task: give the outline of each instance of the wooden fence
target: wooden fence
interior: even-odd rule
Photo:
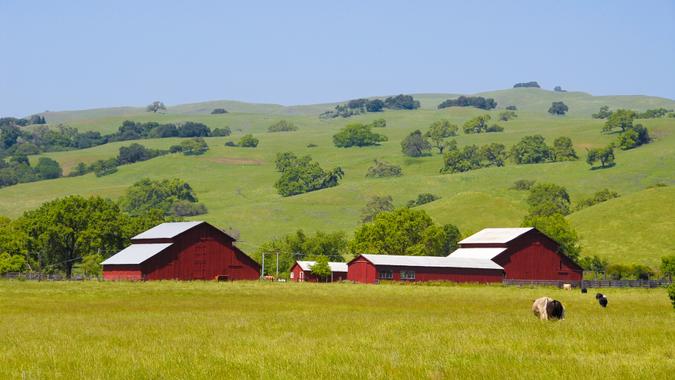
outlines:
[[[670,279],[650,280],[593,280],[571,281],[549,280],[530,280],[504,279],[502,283],[505,285],[520,286],[552,286],[562,288],[564,284],[569,284],[573,287],[578,288],[605,288],[609,287],[622,288],[655,288],[666,287],[673,283]]]
[[[59,281],[66,280],[65,276],[58,274],[42,274],[34,272],[23,273],[17,272],[7,272],[9,273],[0,274],[0,279],[28,280],[31,281]],[[98,279],[97,277],[92,277],[80,275],[73,275],[70,280],[77,281],[87,280]]]

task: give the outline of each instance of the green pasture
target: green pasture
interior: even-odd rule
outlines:
[[[610,305],[602,310],[592,295],[550,288],[523,288],[469,285],[459,286],[386,285],[177,282],[117,283],[83,282],[22,282],[0,281],[0,377],[28,379],[63,378],[145,379],[150,378],[264,378],[293,378],[442,379],[530,378],[555,379],[584,378],[631,378],[670,379],[675,370],[675,314],[664,289],[604,289]],[[531,300],[546,295],[562,301],[568,316],[561,322],[539,321],[531,312]]]
[[[389,111],[343,119],[321,120],[311,112],[324,106],[299,106],[285,113],[268,105],[247,109],[266,113],[233,112],[222,116],[199,113],[199,104],[182,106],[182,113],[153,114],[142,112],[130,117],[126,115],[74,120],[70,125],[84,129],[112,132],[127,118],[139,121],[177,122],[189,120],[204,122],[211,128],[229,126],[234,133],[229,137],[207,138],[210,149],[204,156],[170,155],[131,165],[121,166],[117,173],[103,177],[89,175],[17,185],[0,189],[0,214],[14,218],[48,200],[72,194],[95,195],[118,198],[129,185],[144,177],[159,178],[178,177],[190,183],[209,210],[208,214],[198,217],[225,228],[234,228],[241,231],[241,247],[249,251],[266,241],[298,229],[352,232],[359,222],[360,210],[372,195],[391,195],[399,207],[423,192],[436,194],[442,198],[423,207],[437,222],[457,224],[465,236],[486,227],[518,226],[527,212],[526,192],[509,189],[515,180],[526,179],[556,183],[566,187],[575,201],[606,188],[621,193],[621,198],[572,214],[570,219],[581,236],[585,255],[596,254],[616,262],[639,263],[657,266],[661,257],[674,251],[671,216],[675,211],[675,192],[670,189],[644,190],[656,184],[675,185],[675,118],[640,120],[650,130],[655,142],[633,150],[616,152],[616,167],[591,170],[584,160],[586,148],[605,146],[616,139],[617,134],[601,134],[603,121],[590,118],[582,112],[573,112],[577,107],[595,112],[601,104],[634,104],[634,110],[670,104],[675,109],[675,102],[650,97],[595,97],[579,93],[556,93],[540,90],[517,89],[493,92],[488,95],[497,97],[500,107],[513,103],[524,110],[513,121],[501,122],[497,120],[499,109],[488,112],[506,131],[502,133],[467,135],[461,133],[456,138],[459,145],[499,142],[509,147],[527,135],[542,134],[550,145],[557,136],[570,136],[581,159],[571,162],[496,167],[455,174],[440,174],[443,158],[436,150],[430,157],[410,158],[401,154],[400,141],[415,129],[426,130],[433,121],[445,118],[461,126],[467,119],[487,112],[476,108],[432,109],[448,95],[420,95],[423,108],[415,111]],[[309,154],[325,168],[342,167],[346,175],[338,187],[286,198],[279,196],[273,186],[279,175],[274,168],[275,154],[289,150],[300,155]],[[380,146],[357,148],[335,148],[331,136],[346,124],[356,122],[368,123],[377,118],[385,118],[388,127],[375,130],[390,139]],[[128,140],[83,150],[44,154],[62,163],[66,173],[79,162],[89,163],[117,155],[119,147],[134,143]],[[364,176],[375,159],[401,165],[404,175],[396,178],[370,179]],[[561,117],[550,116],[538,105],[554,97],[569,99],[570,115]],[[246,133],[252,133],[261,140],[257,148],[224,147],[226,140],[237,140]],[[267,127],[280,119],[290,120],[300,128],[297,132],[267,133]],[[134,140],[148,147],[166,149],[180,139]]]

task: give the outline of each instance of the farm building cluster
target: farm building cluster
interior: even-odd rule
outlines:
[[[443,281],[488,283],[506,280],[552,280],[574,282],[582,280],[582,268],[562,253],[559,244],[535,228],[487,228],[459,242],[459,248],[447,256],[412,256],[361,254],[348,262],[329,262],[331,276],[321,280],[311,272],[315,261],[296,261],[290,272],[290,280],[298,282],[339,281],[345,280],[362,283],[376,283],[382,281]],[[260,277],[260,265],[235,246],[236,239],[207,222],[186,222],[164,223],[133,237],[131,245],[103,262],[104,280],[158,280],[165,279],[188,280],[254,280]]]

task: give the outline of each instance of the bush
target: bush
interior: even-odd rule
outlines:
[[[281,196],[290,196],[318,190],[330,187],[337,186],[344,173],[340,167],[335,168],[329,171],[324,171],[317,162],[313,161],[310,156],[298,157],[291,152],[286,152],[282,153],[278,153],[275,163],[277,171],[281,172],[281,176],[274,186]]]
[[[384,104],[385,107],[390,109],[397,110],[412,110],[416,109],[420,107],[420,102],[416,100],[410,95],[405,95],[401,94],[393,97],[389,97],[385,99]]]
[[[137,143],[134,143],[127,147],[120,147],[119,152],[118,158],[117,158],[119,165],[129,164],[142,161],[148,160],[158,156],[166,153],[166,151],[163,152],[159,150],[149,149],[142,145]]]
[[[431,145],[422,134],[420,130],[416,130],[409,135],[401,142],[402,152],[406,155],[412,157],[419,157],[429,155],[432,146]]]
[[[374,128],[382,128],[386,127],[386,120],[384,119],[375,119],[370,125]]]
[[[231,141],[224,142],[226,143],[223,145],[230,147],[237,147],[237,144],[233,141],[229,140]]]
[[[511,189],[518,190],[530,190],[530,188],[534,185],[536,181],[534,180],[529,180],[522,179],[515,181]]]
[[[596,192],[593,196],[579,201],[576,206],[576,210],[580,210],[587,207],[593,206],[593,205],[607,201],[611,199],[617,198],[620,196],[617,192],[611,191],[608,189],[603,189],[603,190]]]
[[[34,169],[36,173],[40,179],[52,179],[61,177],[63,173],[61,168],[58,162],[50,158],[46,157],[40,157]]]
[[[216,128],[213,130],[211,132],[210,136],[215,137],[223,137],[230,136],[231,134],[231,129],[227,126],[223,128]]]
[[[486,114],[475,117],[469,120],[464,124],[463,129],[464,133],[468,134],[481,133],[496,132],[500,132],[504,130],[503,128],[495,124],[488,126],[488,122],[491,120],[491,116]]]
[[[553,115],[564,115],[569,109],[567,105],[566,105],[562,102],[553,102],[548,110],[549,113]]]
[[[210,129],[204,124],[196,122],[187,121],[181,125],[178,129],[178,133],[179,137],[208,137],[211,133]]]
[[[378,145],[380,142],[387,141],[387,137],[385,136],[371,131],[371,126],[362,124],[349,124],[340,130],[338,133],[333,136],[333,141],[336,147],[350,147],[355,146],[360,147],[365,146]]]
[[[229,112],[223,108],[216,108],[212,110],[211,114],[224,114]]]
[[[515,111],[517,110],[517,107],[514,105],[510,105],[505,107],[506,110]]]
[[[196,138],[185,140],[180,143],[180,151],[185,155],[200,155],[205,153],[208,149],[208,145],[204,139],[200,137]]]
[[[395,177],[400,176],[403,174],[400,166],[387,163],[387,162],[375,160],[375,165],[370,167],[367,172],[366,177],[374,178],[391,177]]]
[[[409,208],[420,206],[424,204],[432,202],[441,198],[431,193],[420,193],[422,194],[418,194],[417,198],[415,200],[411,200],[407,202],[406,206]]]
[[[440,109],[451,107],[474,107],[486,110],[496,108],[497,104],[493,98],[486,98],[479,96],[461,96],[456,99],[450,99],[446,100],[439,104],[437,108]]]
[[[90,165],[89,171],[94,172],[97,177],[106,176],[114,173],[118,171],[117,167],[119,163],[118,163],[117,159],[113,158],[106,160],[99,160]]]
[[[540,86],[537,81],[533,81],[529,82],[523,82],[517,83],[512,87],[515,88],[540,88]]]
[[[254,148],[258,146],[259,142],[259,140],[252,135],[248,134],[243,136],[240,140],[238,145],[242,147],[249,147]]]
[[[632,149],[647,143],[651,141],[647,128],[643,127],[641,124],[637,124],[626,130],[626,131],[618,137],[617,141],[617,145],[623,150]]]
[[[601,105],[599,112],[597,113],[592,114],[592,118],[599,119],[606,119],[611,116],[612,113],[607,105],[603,105],[602,107]]]
[[[516,164],[527,164],[542,163],[550,160],[553,154],[548,146],[546,145],[544,137],[540,135],[534,135],[532,136],[526,136],[519,142],[511,147],[510,153],[511,157]]]
[[[506,110],[499,113],[499,120],[504,121],[508,121],[514,118],[517,118],[518,114],[517,116],[516,112],[510,110]]]
[[[310,148],[318,147],[319,146],[313,143],[310,143],[305,147]]]
[[[178,200],[172,204],[170,214],[180,217],[189,216],[193,216],[205,214],[208,212],[206,206],[200,203],[194,203],[189,201],[183,200]]]
[[[297,131],[298,127],[291,123],[285,120],[282,120],[268,127],[268,132],[280,132]]]

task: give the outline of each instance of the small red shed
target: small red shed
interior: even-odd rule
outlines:
[[[486,283],[491,282],[501,282],[503,277],[503,267],[490,260],[475,258],[462,258],[419,256],[383,255],[361,254],[348,263],[348,280],[363,283],[375,283],[382,280],[397,281],[445,281]]]
[[[319,282],[319,278],[312,274],[311,268],[317,261],[296,261],[290,272],[290,280],[297,282]],[[329,262],[328,264],[331,270],[331,276],[326,280],[331,282],[347,280],[348,268],[347,263],[341,262]]]
[[[196,221],[190,222],[163,223],[132,238],[133,244],[102,262],[104,280],[164,280],[168,279],[185,280],[254,280],[260,277],[260,269],[258,264],[234,245],[235,239],[207,222]]]
[[[506,279],[539,280],[581,281],[583,273],[583,269],[563,253],[559,244],[535,228],[529,227],[525,228],[487,228],[459,242],[460,248],[451,254],[450,257],[465,258],[476,258],[489,259],[503,267]]]

